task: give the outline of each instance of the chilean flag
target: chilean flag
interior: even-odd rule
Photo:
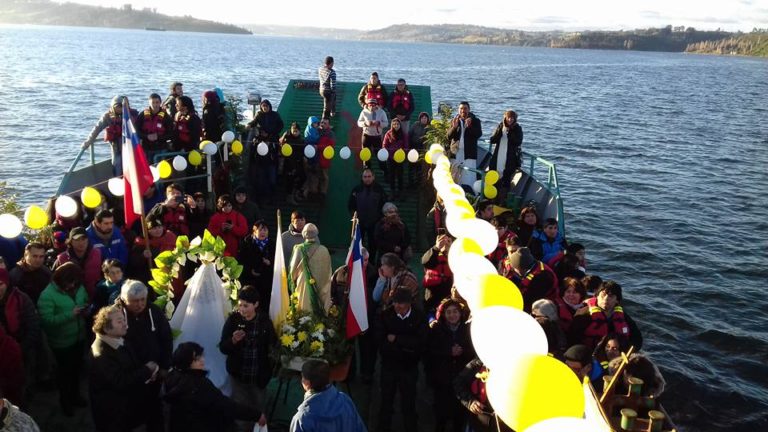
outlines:
[[[346,320],[346,337],[349,339],[369,329],[367,307],[367,289],[366,291],[363,263],[363,258],[361,252],[362,244],[360,226],[356,224],[354,236],[347,259],[349,293]]]
[[[124,207],[125,223],[128,228],[143,214],[143,194],[154,182],[146,157],[140,143],[140,139],[131,120],[130,111],[127,98],[123,100],[122,115],[123,123],[122,140],[122,161],[124,185],[125,189],[124,198]]]

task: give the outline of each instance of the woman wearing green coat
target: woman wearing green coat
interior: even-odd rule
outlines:
[[[83,285],[83,271],[76,263],[68,262],[57,268],[52,277],[52,282],[43,290],[38,301],[38,310],[44,332],[57,363],[56,380],[60,395],[60,403],[64,414],[71,417],[74,413],[74,408],[85,406],[86,402],[80,394],[79,381],[86,335],[86,316],[89,312],[87,293]]]

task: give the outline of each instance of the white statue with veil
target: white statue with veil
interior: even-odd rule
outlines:
[[[165,305],[167,314],[172,314],[170,325],[175,335],[174,350],[180,343],[194,341],[203,347],[206,359],[206,367],[209,372],[208,378],[225,394],[232,393],[226,366],[226,358],[218,348],[222,329],[228,315],[232,310],[231,296],[236,294],[240,286],[237,280],[242,269],[235,258],[223,256],[225,245],[222,239],[213,236],[206,230],[203,238],[197,237],[191,242],[184,236],[179,236],[175,250],[161,253],[155,261],[158,268],[153,270],[153,280],[149,283],[159,295],[157,302]],[[186,263],[187,259],[201,262],[193,276],[186,283],[187,287],[174,311],[171,301],[174,292],[170,288],[172,280],[180,275],[180,270]]]

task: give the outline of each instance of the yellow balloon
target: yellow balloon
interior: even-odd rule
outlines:
[[[331,159],[333,158],[334,154],[334,148],[330,146],[323,149],[323,157],[330,160]]]
[[[162,160],[157,166],[160,177],[164,179],[170,177],[170,174],[171,176],[173,170],[171,164],[166,160]]]
[[[36,205],[32,205],[25,211],[24,220],[27,226],[31,229],[37,230],[42,228],[49,224],[49,218],[47,213],[43,209]]]
[[[568,366],[556,359],[546,355],[526,354],[510,358],[504,367],[492,369],[489,375],[486,388],[489,399],[497,415],[514,430],[522,431],[543,420],[558,417],[581,417],[584,411],[585,399],[581,383]]]
[[[425,162],[429,164],[432,164],[432,152],[429,151],[425,153],[424,158]]]
[[[475,215],[475,210],[468,201],[464,198],[454,198],[449,201],[447,201],[445,205],[450,211],[454,209],[464,214]]]
[[[491,170],[486,173],[485,178],[485,183],[488,185],[495,185],[498,181],[500,177],[498,172],[494,170]]]
[[[188,157],[189,163],[194,166],[199,166],[202,162],[202,156],[198,151],[194,150],[193,150],[189,152]]]
[[[234,140],[231,144],[232,153],[235,155],[240,155],[243,151],[243,144],[238,140]]]
[[[400,163],[404,162],[406,155],[404,150],[402,149],[398,149],[395,153],[393,157],[394,161],[398,163]]]
[[[463,297],[467,300],[472,311],[476,311],[489,306],[508,306],[519,310],[523,310],[523,300],[522,295],[518,287],[510,280],[498,274],[482,274],[467,279],[468,283],[473,285],[467,289],[461,291]],[[468,295],[464,295],[464,291],[468,291]]]
[[[360,158],[363,162],[367,162],[371,157],[371,150],[368,148],[363,148],[360,152],[359,156]]]
[[[292,155],[293,151],[292,146],[289,144],[283,144],[281,147],[281,152],[283,156],[288,157]]]
[[[487,198],[492,199],[496,197],[498,193],[498,191],[496,187],[491,185],[486,185],[484,189],[484,194]]]
[[[199,149],[202,151],[206,145],[210,144],[213,142],[209,140],[202,140],[199,145]]]
[[[81,200],[84,206],[90,208],[94,208],[101,204],[101,194],[95,189],[91,187],[85,187],[81,193]]]

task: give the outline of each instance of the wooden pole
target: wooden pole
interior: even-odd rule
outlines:
[[[612,378],[608,385],[604,390],[599,402],[602,404],[604,403],[606,398],[609,393],[618,382],[618,377],[622,374],[624,369],[628,363],[629,356],[633,353],[634,349],[633,345],[627,352],[626,354],[622,353],[622,357],[623,361],[615,373],[614,373]]]
[[[279,208],[276,210],[277,224],[277,231],[276,235],[279,236],[283,235],[282,234],[281,223],[281,212]],[[284,265],[286,264],[285,262]]]
[[[351,222],[352,220],[351,233],[351,237],[354,241],[356,227],[359,222],[357,216],[357,211],[355,211],[352,217]]]

